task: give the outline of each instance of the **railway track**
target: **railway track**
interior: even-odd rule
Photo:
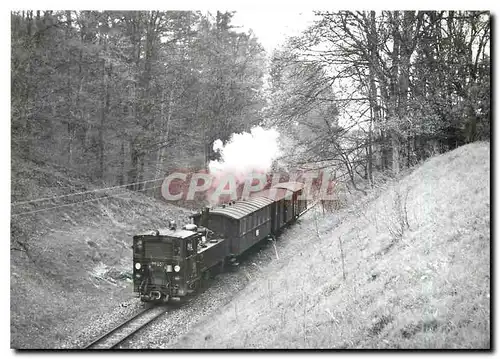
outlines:
[[[151,308],[145,309],[130,318],[99,337],[84,347],[85,350],[104,349],[113,349],[117,347],[144,327],[168,311],[168,308],[163,306],[157,306]]]
[[[82,348],[86,350],[92,350],[113,349],[117,347],[147,325],[155,320],[168,311],[168,308],[164,306],[155,306],[155,307],[144,309],[119,325],[110,330]],[[300,213],[300,217],[317,205],[320,201],[317,201]]]

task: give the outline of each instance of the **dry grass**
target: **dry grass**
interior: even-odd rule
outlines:
[[[250,283],[235,300],[206,321],[177,343],[174,347],[207,348],[490,348],[490,143],[474,143],[431,159],[402,179],[388,185],[387,191],[343,213],[321,215],[321,211],[310,211],[299,225],[292,227],[279,240],[288,241],[287,250],[280,251],[280,259],[263,269],[264,275]],[[342,238],[346,277],[344,281],[338,238]]]
[[[168,206],[150,198],[123,190],[119,198],[109,199],[11,218],[11,346],[15,348],[55,348],[76,333],[75,329],[83,326],[91,320],[90,314],[96,315],[103,314],[133,296],[130,280],[131,274],[131,254],[132,235],[139,231],[166,226],[168,219],[185,217],[188,213],[180,208]],[[12,166],[13,190],[13,201],[20,201],[24,199],[54,196],[93,188],[84,179],[61,168],[52,168],[44,164],[36,164],[14,159]]]

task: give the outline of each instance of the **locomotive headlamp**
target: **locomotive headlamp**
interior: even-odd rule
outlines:
[[[181,271],[180,270],[180,266],[179,265],[175,265],[174,267],[174,271],[177,272]]]
[[[173,268],[172,270],[172,265],[166,265],[165,270],[166,268],[166,272],[172,272]]]
[[[135,262],[135,268],[138,270],[142,269],[141,268],[141,264],[137,262],[136,264]]]

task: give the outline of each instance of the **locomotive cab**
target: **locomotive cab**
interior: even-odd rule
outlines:
[[[199,276],[199,267],[197,260],[198,243],[201,238],[201,234],[195,231],[168,229],[162,229],[133,236],[133,276],[134,292],[138,293],[142,301],[167,302],[171,299],[178,300],[193,291],[196,280]]]

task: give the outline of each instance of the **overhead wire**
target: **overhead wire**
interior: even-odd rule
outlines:
[[[76,205],[95,201],[112,198],[119,199],[123,199],[125,198],[118,197],[115,195],[107,195],[105,196],[101,196],[101,197],[88,200],[70,203],[41,209],[30,211],[13,214],[12,213],[11,217],[21,216],[20,215],[32,214],[40,212],[47,211],[59,208],[72,206]],[[146,188],[139,190],[133,192],[137,192],[155,189],[163,187],[161,186],[157,186],[155,187]],[[121,194],[125,194],[123,193],[118,193]]]
[[[69,194],[50,197],[41,198],[25,201],[15,202],[10,205],[16,207],[17,206],[25,204],[33,203],[51,200],[70,197],[73,196],[87,194],[94,193],[102,191],[115,189],[140,184],[142,184],[164,180],[164,178],[159,178],[157,179],[149,180],[126,184],[122,185],[103,188],[74,193]]]

